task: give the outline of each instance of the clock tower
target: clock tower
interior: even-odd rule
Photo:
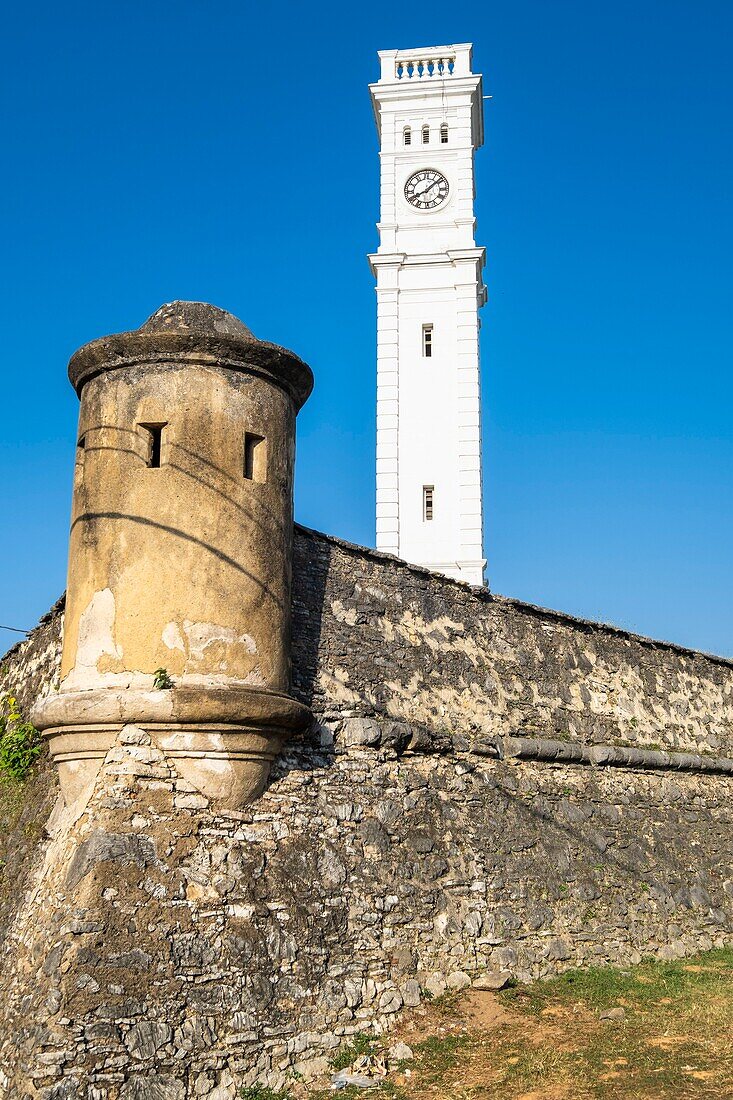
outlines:
[[[486,252],[474,240],[474,151],[483,144],[482,77],[471,70],[472,45],[464,44],[403,51],[380,51],[381,77],[370,89],[380,143],[381,197],[378,251],[369,257],[377,289],[377,548],[471,584],[484,584],[478,314],[487,297],[482,275]]]

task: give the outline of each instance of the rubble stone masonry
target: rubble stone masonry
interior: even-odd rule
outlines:
[[[263,796],[243,810],[216,811],[180,774],[146,731],[127,725],[108,754],[88,804],[75,819],[57,814],[37,847],[5,865],[0,928],[0,1096],[82,1100],[233,1100],[241,1086],[257,1082],[283,1088],[290,1072],[320,1072],[344,1038],[371,1027],[383,1029],[424,995],[467,984],[484,970],[505,970],[522,982],[582,963],[633,963],[647,953],[672,958],[733,940],[733,664],[491,595],[378,554],[296,527],[293,587],[293,679],[295,695],[313,709],[315,723],[305,736],[286,745]],[[4,683],[28,705],[55,683],[62,613],[59,608],[4,659]],[[49,791],[56,780],[42,768],[34,786]]]

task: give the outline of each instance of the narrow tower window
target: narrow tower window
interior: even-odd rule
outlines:
[[[85,435],[82,434],[78,440],[76,450],[75,475],[83,479],[84,469],[85,454],[86,442]]]
[[[426,125],[422,127],[422,144],[429,144],[429,126]]]
[[[246,431],[244,438],[244,460],[243,475],[245,479],[263,483],[266,479],[266,438]]]
[[[422,327],[422,348],[424,357],[432,357],[433,324],[424,324]]]
[[[147,432],[148,438],[148,447],[146,463],[148,468],[161,468],[162,442],[162,432],[167,423],[151,424],[139,424]]]
[[[405,146],[411,145],[411,129],[409,126],[405,126],[403,133],[403,142]]]
[[[426,521],[433,521],[433,508],[434,486],[430,485],[423,486],[423,519]]]
[[[447,124],[442,124],[440,128],[440,141],[443,145],[448,143],[448,128]]]

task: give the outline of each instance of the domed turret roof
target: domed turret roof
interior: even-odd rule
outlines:
[[[137,331],[142,332],[159,332],[196,333],[200,335],[238,337],[244,340],[256,340],[254,334],[234,315],[209,303],[177,300],[161,306]]]
[[[69,379],[79,394],[90,379],[102,373],[137,365],[167,363],[204,365],[259,375],[288,392],[299,410],[313,388],[313,375],[308,365],[292,352],[275,344],[260,340],[235,316],[211,304],[200,302],[175,301],[163,305],[138,329],[100,338],[85,345],[72,356],[69,365]]]

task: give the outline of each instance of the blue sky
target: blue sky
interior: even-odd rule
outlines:
[[[621,0],[609,6],[576,0],[358,5],[222,2],[14,5],[5,13],[0,72],[3,124],[0,152],[3,413],[0,451],[3,473],[0,623],[29,627],[63,590],[77,402],[65,374],[68,357],[82,342],[137,326],[165,300],[205,299],[234,312],[259,335],[296,349],[314,368],[317,389],[299,419],[296,519],[368,546],[374,541],[375,295],[365,256],[376,244],[379,158],[366,84],[378,76],[376,50],[473,40],[475,67],[485,75],[487,144],[477,157],[477,240],[487,247],[490,302],[483,312],[482,340],[487,554],[491,587],[497,592],[732,656],[730,563],[733,544],[733,383],[731,379],[733,256],[733,77],[729,55],[733,18],[730,0]],[[15,637],[0,632],[0,652]]]

